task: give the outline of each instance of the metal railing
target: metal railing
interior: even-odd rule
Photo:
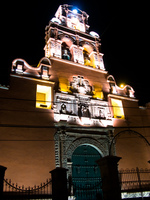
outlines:
[[[31,187],[18,186],[18,184],[14,184],[11,180],[5,179],[4,182],[3,194],[3,198],[4,200],[19,199],[52,199],[52,183],[51,179],[47,179],[46,182],[42,183],[41,184],[37,186]],[[120,184],[122,193],[126,192],[132,194],[130,193],[135,193],[140,192],[144,194],[145,191],[149,191],[150,194],[150,169],[141,169],[137,168],[135,169],[129,169],[123,170],[123,169],[119,171]],[[102,195],[102,180],[100,179],[93,184],[90,183],[86,184],[82,184],[83,180],[81,180],[81,184],[75,180],[68,181],[68,196],[75,196],[79,200],[81,199],[92,200],[97,198],[97,195]]]
[[[134,169],[130,169],[132,170],[128,169],[124,170],[123,169],[119,171],[119,175],[121,187],[122,192],[123,191],[150,191],[150,169],[141,169],[138,168]]]
[[[89,181],[89,179],[84,180],[82,180],[86,178],[80,178],[82,179],[77,178],[77,181],[74,177],[71,183],[72,192],[72,196],[73,196],[78,200],[95,200],[99,197],[97,196],[102,196],[102,191],[101,186],[102,182],[100,178],[96,178],[98,179],[96,181],[93,177],[94,182]]]
[[[18,184],[15,184],[11,182],[13,181],[6,179],[4,179],[3,199],[28,199],[32,198],[37,199],[42,198],[46,199],[50,199],[52,195],[52,183],[51,179],[47,179],[46,182],[42,183],[41,184],[37,186],[35,185],[34,187],[30,187],[18,186]]]

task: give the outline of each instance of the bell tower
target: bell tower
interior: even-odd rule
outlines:
[[[103,54],[99,52],[100,45],[100,39],[98,34],[93,31],[89,32],[89,28],[88,21],[89,15],[85,12],[73,7],[66,4],[62,5],[60,5],[55,15],[50,22],[48,26],[46,26],[45,33],[46,34],[45,39],[46,44],[44,49],[45,51],[45,56],[49,58],[52,57],[69,60],[74,62],[77,63],[98,69],[105,70],[103,60]]]

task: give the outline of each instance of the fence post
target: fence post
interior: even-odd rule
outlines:
[[[102,184],[103,198],[105,200],[110,200],[114,199],[117,200],[121,200],[121,189],[119,181],[118,170],[118,163],[121,158],[122,157],[112,156],[107,156],[98,160],[97,162],[100,168],[101,176],[102,180]]]
[[[3,183],[4,179],[5,171],[7,168],[3,166],[0,165],[0,200],[2,198],[3,194]]]
[[[137,177],[138,177],[139,189],[140,189],[142,198],[143,198],[142,186],[141,183],[140,172],[138,167],[136,167]]]
[[[51,171],[50,171],[52,178],[52,199],[55,200],[60,200],[58,199],[64,200],[68,200],[67,182],[67,169],[59,167],[55,169]]]
[[[136,168],[137,175],[138,179],[139,187],[141,190],[141,182],[139,169],[137,166]]]

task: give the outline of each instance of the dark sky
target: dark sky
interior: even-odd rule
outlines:
[[[140,100],[140,106],[150,101],[149,66],[148,58],[149,60],[149,20],[148,9],[149,5],[144,3],[144,1],[127,1],[121,0],[117,1],[109,0],[98,1],[98,0],[85,1],[81,0],[73,1],[66,0],[66,1],[53,0],[19,1],[13,1],[6,1],[1,8],[5,14],[1,14],[1,51],[3,52],[1,55],[1,61],[0,82],[7,84],[9,79],[8,76],[12,61],[16,58],[23,58],[30,64],[36,66],[40,59],[40,58],[44,56],[44,50],[43,50],[45,43],[44,39],[45,35],[45,27],[49,22],[49,21],[54,15],[59,5],[64,4],[74,5],[80,9],[86,11],[89,15],[89,21],[90,29],[98,33],[101,37],[102,51],[104,54],[105,69],[114,76],[118,84],[123,83],[129,84],[134,88],[136,97]]]

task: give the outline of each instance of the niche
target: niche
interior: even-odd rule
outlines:
[[[71,60],[71,55],[69,47],[64,41],[62,44],[62,59],[69,60]]]

